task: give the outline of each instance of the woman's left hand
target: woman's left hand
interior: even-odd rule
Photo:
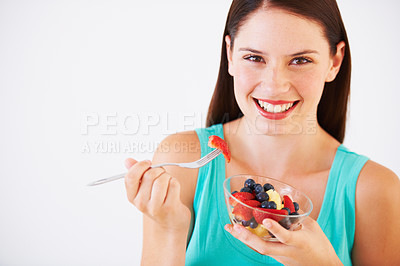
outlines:
[[[266,218],[263,222],[263,226],[269,230],[276,238],[280,242],[273,242],[265,241],[245,228],[241,225],[237,224],[233,226],[230,224],[225,225],[225,229],[235,237],[259,253],[270,256],[285,265],[343,265],[336,254],[333,247],[316,221],[309,217],[303,221],[301,230],[295,231],[291,231],[287,230],[274,220]]]

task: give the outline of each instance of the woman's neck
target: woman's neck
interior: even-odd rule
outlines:
[[[280,176],[291,175],[308,174],[326,170],[330,168],[332,162],[337,148],[340,144],[317,124],[315,132],[310,133],[278,135],[271,135],[261,134],[253,129],[242,118],[224,125],[224,129],[228,143],[231,146],[232,158],[237,161],[252,168],[256,172],[267,173],[271,176]]]

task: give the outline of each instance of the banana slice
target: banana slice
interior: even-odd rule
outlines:
[[[263,225],[259,224],[255,229],[249,228],[251,227],[246,227],[249,231],[259,236],[260,237],[264,237],[268,235],[269,235],[268,231]]]
[[[277,210],[283,209],[281,208],[283,207],[281,198],[278,192],[272,189],[271,189],[266,192],[269,196],[269,201],[273,201],[275,202],[277,206]]]

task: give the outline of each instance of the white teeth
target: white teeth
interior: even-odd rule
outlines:
[[[279,105],[273,105],[266,102],[264,102],[260,100],[258,100],[259,105],[266,111],[272,113],[280,113],[284,112],[288,110],[292,107],[294,103],[290,103]]]
[[[263,103],[261,106],[264,108],[267,108],[268,103],[264,102]]]

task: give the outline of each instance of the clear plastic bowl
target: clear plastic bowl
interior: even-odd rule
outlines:
[[[311,212],[313,208],[311,200],[302,192],[287,184],[274,179],[261,176],[241,174],[243,175],[235,175],[226,179],[223,184],[225,199],[230,219],[232,224],[242,224],[249,230],[264,240],[269,241],[276,241],[276,238],[265,228],[262,225],[255,222],[254,218],[250,221],[254,222],[249,226],[250,219],[246,221],[238,219],[235,215],[234,208],[240,208],[248,213],[258,212],[257,215],[263,214],[261,215],[275,220],[281,224],[285,228],[292,231],[300,228],[301,223]],[[282,201],[284,195],[289,196],[293,202],[296,202],[300,205],[296,215],[286,215],[274,214],[265,209],[256,208],[245,204],[231,195],[232,192],[241,190],[244,186],[244,184],[247,179],[253,179],[257,183],[262,185],[268,183],[274,186],[274,188],[279,194]]]

